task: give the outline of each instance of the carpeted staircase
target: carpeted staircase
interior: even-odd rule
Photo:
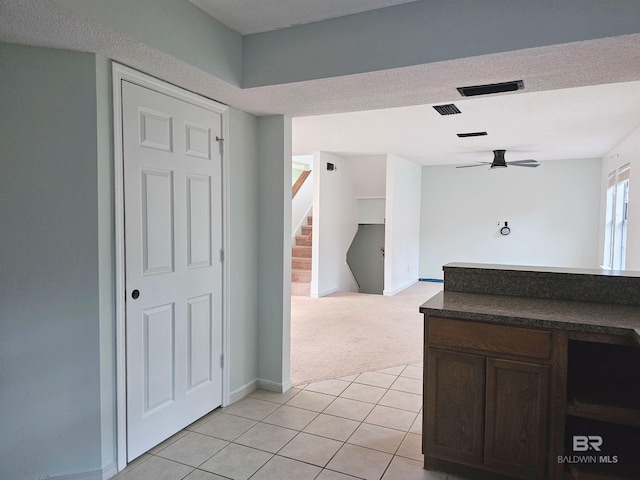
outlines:
[[[312,244],[312,216],[307,216],[307,225],[303,225],[301,235],[296,235],[296,243],[292,248],[291,292],[292,295],[305,296],[310,296]]]

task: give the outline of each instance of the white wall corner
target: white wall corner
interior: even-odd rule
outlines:
[[[418,269],[420,254],[420,222],[421,200],[421,166],[396,155],[387,155],[387,166],[385,214],[385,265],[383,294],[393,295],[416,282],[419,277]]]
[[[322,296],[334,291],[357,291],[357,287],[345,261],[347,252],[357,232],[358,227],[357,212],[357,200],[350,173],[345,159],[327,152],[318,152],[314,157],[314,239],[312,249],[312,271],[311,296]],[[328,170],[328,163],[333,164],[334,170]]]
[[[320,152],[314,152],[313,156],[312,167],[315,173],[313,179],[312,208],[314,213],[313,224],[312,259],[312,270],[310,286],[310,298],[319,298],[318,290],[320,265],[319,260],[320,251],[319,246],[322,235],[321,229],[322,221],[322,207],[320,203],[320,173],[321,159]]]
[[[316,297],[312,297],[315,298],[320,298],[337,292],[340,290],[336,287],[331,289],[330,289],[319,292],[318,292]]]

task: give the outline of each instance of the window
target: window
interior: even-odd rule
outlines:
[[[628,211],[629,179],[630,165],[628,164],[609,174],[608,179],[608,186],[606,196],[605,238],[603,267],[608,269],[621,270],[625,270],[626,246]]]

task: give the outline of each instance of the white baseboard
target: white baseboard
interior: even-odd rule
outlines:
[[[287,379],[285,382],[281,383],[270,381],[271,380],[257,379],[258,388],[278,393],[283,393],[289,390],[292,386],[291,379]]]
[[[102,480],[107,480],[113,477],[118,473],[118,469],[117,462],[115,461],[110,464],[102,468]]]
[[[260,379],[255,379],[230,393],[229,404],[230,405],[246,397],[258,389],[261,389],[281,393],[289,390],[292,386],[291,378],[282,383],[279,383],[268,380]]]
[[[418,278],[408,283],[403,286],[402,286],[391,291],[387,290],[383,290],[383,295],[388,296],[393,296],[402,291],[419,282]]]
[[[118,473],[117,462],[113,462],[101,469],[91,471],[72,474],[60,475],[45,477],[51,480],[107,480],[113,477]]]
[[[316,294],[312,291],[310,295],[313,298],[320,298],[331,294],[339,291],[339,289],[337,288],[333,288],[328,290],[327,290]]]
[[[255,379],[230,393],[229,400],[229,406],[235,402],[244,398],[254,392],[258,388],[259,384],[259,380]]]

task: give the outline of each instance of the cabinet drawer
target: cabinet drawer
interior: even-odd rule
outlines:
[[[445,318],[429,317],[428,343],[433,344],[457,347],[462,347],[489,352],[496,352],[540,359],[549,359],[551,348],[551,332],[518,327],[479,323],[472,321],[456,320]]]

